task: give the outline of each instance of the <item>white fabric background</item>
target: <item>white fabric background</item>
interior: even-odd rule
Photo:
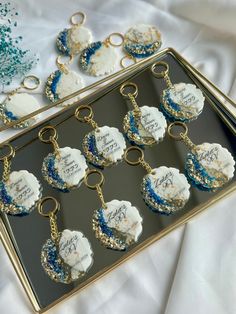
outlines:
[[[82,292],[50,312],[54,314],[131,314],[236,314],[236,308],[236,213],[235,209],[236,195],[234,194],[211,208],[186,225],[173,232]],[[44,80],[55,68],[54,62],[56,55],[54,44],[56,34],[66,26],[69,16],[80,9],[87,14],[87,26],[93,30],[95,40],[103,39],[113,31],[123,32],[134,23],[148,23],[158,25],[163,35],[163,47],[171,46],[181,53],[226,93],[236,99],[236,60],[235,56],[236,48],[236,0],[174,0],[152,0],[146,1],[136,0],[69,0],[65,1],[61,0],[22,0],[15,3],[21,16],[19,31],[23,35],[26,47],[39,52],[40,62],[34,73]],[[32,313],[31,307],[24,293],[2,246],[0,246],[0,314],[25,314]],[[87,85],[95,79],[84,76]]]

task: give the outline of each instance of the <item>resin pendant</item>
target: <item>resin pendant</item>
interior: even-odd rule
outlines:
[[[170,215],[183,208],[188,200],[190,196],[189,190],[190,186],[185,176],[179,172],[179,170],[175,168],[162,166],[154,169],[144,177],[141,187],[142,194],[145,202],[152,211],[162,214]]]
[[[124,152],[126,148],[126,143],[124,138],[122,134],[118,129],[113,127],[103,126],[104,127],[99,127],[87,134],[84,138],[83,143],[83,147],[84,153],[88,161],[94,165],[94,166],[103,167],[114,165],[123,159]]]
[[[69,147],[63,147],[65,148],[60,148],[55,152],[50,154],[44,159],[42,169],[42,173],[45,180],[52,186],[64,192],[69,192],[70,189],[78,188],[81,184],[86,172],[87,168],[88,168],[86,162],[85,158],[78,149],[73,149]]]
[[[115,69],[118,63],[118,55],[116,52],[115,48],[100,41],[91,44],[86,48],[83,50],[80,56],[79,61],[80,68],[86,73],[93,76],[101,76],[106,75],[112,73]]]
[[[214,191],[222,187],[233,178],[234,172],[235,162],[230,152],[219,144],[204,143],[196,146],[192,152],[188,153],[185,168],[186,168],[186,172],[192,184],[202,190],[209,191]]]
[[[72,56],[78,54],[86,47],[92,42],[92,34],[90,30],[82,25],[85,21],[85,14],[81,12],[76,12],[70,19],[72,26],[71,28],[67,28],[60,32],[57,38],[56,43],[59,50],[63,54]],[[74,21],[76,17],[80,17],[82,19],[79,23],[75,21]]]
[[[128,112],[125,117],[123,122],[123,126],[124,132],[132,145],[145,146],[149,146],[157,143],[163,140],[166,131],[167,125],[166,120],[164,116],[156,107],[152,107],[146,106],[139,107],[137,103],[136,98],[138,95],[138,87],[135,83],[127,82],[122,84],[120,88],[120,92],[123,97],[129,101],[129,102],[134,108],[133,110]]]
[[[21,170],[19,171],[14,171],[10,173],[7,181],[0,181],[0,209],[5,213],[12,215],[17,215],[21,216],[29,214],[35,207],[41,196],[42,187],[36,177],[31,173],[25,170]]]
[[[40,109],[40,105],[37,99],[33,96],[29,94],[25,93],[16,93],[16,94],[9,96],[5,99],[3,103],[0,104],[0,117],[4,124],[8,124],[12,122],[15,122],[21,118],[39,109]],[[36,121],[36,117],[33,117],[29,119],[18,124],[14,125],[14,128],[23,128],[27,127],[31,125]]]
[[[44,269],[47,275],[54,281],[63,283],[68,284],[79,279],[85,275],[93,264],[93,253],[89,242],[87,238],[79,231],[71,231],[66,229],[61,233],[59,234],[59,238],[56,242],[49,238],[43,246],[41,253],[41,262]]]
[[[234,175],[235,166],[235,162],[233,157],[230,152],[219,144],[213,143],[204,143],[199,145],[195,145],[190,139],[187,135],[189,131],[185,123],[179,122],[172,122],[168,127],[168,132],[169,136],[175,140],[179,141],[183,141],[190,151],[187,155],[185,166],[186,173],[190,181],[193,185],[201,190],[206,191],[215,191],[222,187],[232,179]],[[177,133],[172,131],[174,127],[181,127],[184,131]]]
[[[125,33],[124,38],[124,42],[123,46],[126,52],[130,55],[136,58],[144,58],[152,55],[156,52],[157,52],[161,45],[161,35],[160,33],[155,26],[143,24],[139,24],[132,27]]]
[[[166,120],[164,116],[157,108],[153,107],[144,106],[140,108],[139,114],[134,110],[128,112],[124,119],[123,125],[124,131],[129,141],[133,144],[140,145],[138,146],[147,145],[152,145],[162,141],[166,131],[167,125]]]
[[[183,208],[187,202],[190,196],[190,191],[189,193],[190,186],[185,175],[180,173],[178,169],[175,168],[162,166],[154,169],[144,160],[144,154],[143,150],[136,146],[127,148],[124,159],[130,165],[135,166],[140,165],[146,170],[147,174],[143,178],[141,186],[141,191],[143,198],[145,202],[152,211],[158,213],[168,215],[172,214],[179,210]],[[137,153],[138,157],[133,160],[129,156],[132,151]]]
[[[137,208],[131,205],[131,203],[127,201],[112,200],[106,204],[106,208],[101,208],[95,211],[93,218],[93,228],[95,235],[99,240],[105,247],[110,249],[122,251],[127,249],[133,244],[137,242],[142,232],[142,219]]]
[[[196,119],[201,113],[203,109],[204,105],[205,98],[203,95],[202,91],[192,84],[179,83],[172,86],[172,87],[167,89],[163,91],[161,108],[162,107],[163,111],[170,120],[177,120],[185,122],[189,122]]]
[[[55,102],[78,91],[84,87],[84,83],[81,77],[75,72],[67,69],[65,72],[65,70],[61,70],[59,69],[52,73],[48,78],[46,82],[45,91],[45,93],[47,97],[51,102]],[[75,101],[79,99],[79,97],[78,96],[71,99],[67,100],[60,104],[58,105],[62,106],[66,106],[74,103]]]
[[[91,266],[93,262],[93,253],[88,239],[79,231],[73,231],[66,229],[61,232],[58,231],[56,214],[60,209],[60,205],[56,199],[50,196],[48,196],[40,200],[38,207],[39,214],[50,219],[51,238],[46,241],[41,250],[41,264],[46,274],[53,280],[57,282],[68,284],[79,279],[84,276]],[[54,202],[54,207],[51,211],[44,212],[43,205],[46,201]]]

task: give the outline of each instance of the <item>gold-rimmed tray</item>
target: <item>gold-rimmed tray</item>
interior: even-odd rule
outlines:
[[[170,65],[170,75],[173,83],[181,82],[194,83],[203,89],[206,98],[204,110],[197,120],[189,123],[189,133],[192,140],[197,144],[204,142],[218,142],[231,151],[235,155],[235,146],[234,125],[225,105],[206,87],[204,81],[200,81],[199,77],[194,69],[189,67],[187,62],[172,49],[166,49],[151,58],[125,70],[112,82],[89,96],[38,125],[34,126],[11,139],[11,143],[16,149],[16,156],[13,161],[13,169],[26,169],[36,175],[43,185],[43,196],[50,195],[56,197],[61,204],[62,210],[58,217],[59,230],[66,228],[83,231],[90,241],[94,251],[94,265],[86,276],[75,284],[67,285],[59,284],[52,281],[45,274],[40,263],[40,254],[41,248],[46,239],[50,237],[50,233],[48,221],[39,216],[36,210],[27,217],[8,217],[2,214],[1,219],[1,237],[21,281],[36,311],[43,312],[50,308],[105,274],[138,252],[188,220],[194,215],[207,208],[209,205],[235,190],[235,183],[233,182],[221,192],[210,193],[204,192],[191,188],[191,197],[184,209],[175,215],[167,217],[152,213],[143,202],[140,192],[140,185],[144,172],[142,168],[129,166],[124,162],[103,171],[107,184],[103,187],[105,200],[120,199],[129,200],[139,208],[144,220],[143,233],[138,243],[126,252],[114,252],[103,248],[94,236],[91,225],[92,211],[100,206],[96,196],[83,185],[77,190],[64,194],[53,189],[42,179],[41,168],[43,158],[51,151],[51,147],[40,142],[37,137],[38,131],[44,126],[49,124],[56,127],[59,137],[58,142],[61,147],[69,146],[81,149],[82,138],[90,129],[88,125],[80,124],[74,117],[74,112],[79,103],[91,104],[98,124],[114,126],[122,130],[122,120],[129,108],[127,103],[119,93],[119,88],[122,82],[129,80],[137,84],[139,89],[138,101],[139,105],[159,106],[161,92],[165,86],[164,81],[154,78],[149,67],[158,60],[165,60]],[[151,148],[145,149],[145,159],[154,167],[162,165],[171,166],[184,170],[184,161],[187,151],[183,144],[175,142],[166,136],[163,142]]]

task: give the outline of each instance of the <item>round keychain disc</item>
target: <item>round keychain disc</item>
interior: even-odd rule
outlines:
[[[128,247],[137,242],[142,232],[142,219],[137,208],[133,206],[129,201],[123,201],[113,200],[105,204],[107,208],[100,208],[94,212],[93,221],[93,228],[95,235],[105,247],[110,249],[117,250],[126,250]]]

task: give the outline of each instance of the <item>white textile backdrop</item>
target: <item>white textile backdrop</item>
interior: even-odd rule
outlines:
[[[236,194],[228,197],[199,216],[186,225],[178,229],[133,258],[116,270],[50,312],[54,314],[195,314],[236,314],[236,297]],[[122,33],[135,23],[147,23],[157,25],[163,36],[163,47],[172,46],[231,97],[236,98],[236,0],[149,0],[145,1],[137,0],[39,0],[22,0],[14,3],[20,14],[19,31],[23,35],[26,48],[39,52],[41,60],[34,73],[44,80],[55,68],[56,51],[54,46],[55,38],[59,31],[68,25],[68,19],[75,11],[84,11],[87,15],[86,26],[92,29],[95,40],[101,40],[107,37],[111,32],[118,31]],[[2,246],[0,246],[0,314],[25,314],[32,313],[31,307],[24,293]],[[95,79],[84,77],[86,84],[92,83]]]

